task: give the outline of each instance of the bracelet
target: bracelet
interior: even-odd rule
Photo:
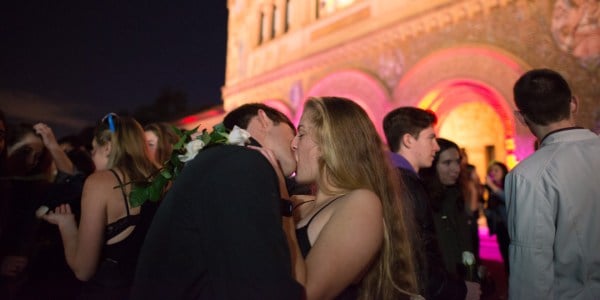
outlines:
[[[289,217],[293,216],[292,215],[293,209],[293,203],[289,200],[285,199],[281,199],[281,212],[282,216]]]

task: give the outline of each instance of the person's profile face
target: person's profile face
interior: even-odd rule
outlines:
[[[418,163],[419,168],[426,168],[431,166],[436,154],[440,149],[436,139],[436,135],[433,126],[431,126],[424,129],[419,133],[418,138],[415,139],[414,150],[417,155]]]
[[[298,127],[298,132],[292,143],[296,160],[297,160],[296,181],[303,184],[312,183],[318,180],[319,170],[318,163],[320,155],[321,155],[319,147],[315,141],[314,131],[314,127],[308,115],[311,112],[305,112],[301,118]]]
[[[454,148],[448,148],[440,153],[438,163],[437,161],[436,169],[440,182],[445,185],[452,185],[456,183],[458,179],[460,171],[460,155],[458,150]]]
[[[296,170],[296,163],[291,146],[294,135],[294,131],[288,124],[281,122],[281,123],[273,125],[267,137],[267,141],[265,145],[268,148],[273,152],[278,161],[285,176],[291,175]]]
[[[151,160],[155,160],[158,142],[158,137],[154,131],[148,130],[149,131],[145,131],[146,147],[147,145],[148,153],[149,155]]]

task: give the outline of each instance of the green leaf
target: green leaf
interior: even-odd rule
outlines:
[[[146,200],[146,193],[144,188],[138,187],[134,187],[130,193],[129,198],[130,203],[132,207],[138,207],[142,205]]]
[[[178,136],[182,136],[183,134],[182,130],[179,128],[175,126],[171,126],[173,130]]]
[[[160,175],[166,179],[171,179],[172,177],[172,173],[167,169],[163,169],[160,174],[162,174]]]

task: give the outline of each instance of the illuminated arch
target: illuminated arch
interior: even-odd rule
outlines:
[[[418,62],[404,75],[393,91],[393,100],[394,106],[414,106],[434,110],[440,117],[441,124],[445,115],[459,105],[467,103],[474,99],[461,99],[452,95],[466,92],[478,96],[476,101],[483,101],[493,108],[503,122],[508,164],[513,166],[518,161],[530,154],[532,150],[533,138],[528,129],[519,123],[515,121],[513,114],[515,107],[512,98],[512,86],[528,66],[508,52],[498,48],[480,45],[468,46],[444,49],[433,53]]]
[[[351,99],[361,106],[367,113],[373,122],[380,136],[383,136],[382,123],[383,116],[388,112],[391,106],[391,98],[385,86],[377,79],[373,76],[362,71],[350,69],[338,71],[329,74],[317,81],[309,90],[305,97],[335,96],[342,97]],[[301,116],[303,108],[303,102],[296,111],[295,120],[297,122]]]

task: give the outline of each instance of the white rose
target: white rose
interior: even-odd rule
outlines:
[[[35,211],[35,214],[37,218],[41,218],[49,211],[49,207],[42,205]]]
[[[475,259],[474,254],[468,251],[464,251],[462,254],[462,260],[464,265],[470,266],[474,264],[475,263]]]
[[[250,133],[245,130],[238,127],[239,126],[234,126],[233,130],[229,133],[228,139],[227,143],[233,145],[244,146],[248,141],[251,136]]]
[[[192,160],[197,154],[205,145],[204,142],[198,139],[195,139],[190,142],[186,144],[185,149],[186,149],[186,153],[184,155],[180,155],[178,156],[180,160],[180,161],[185,162]]]

